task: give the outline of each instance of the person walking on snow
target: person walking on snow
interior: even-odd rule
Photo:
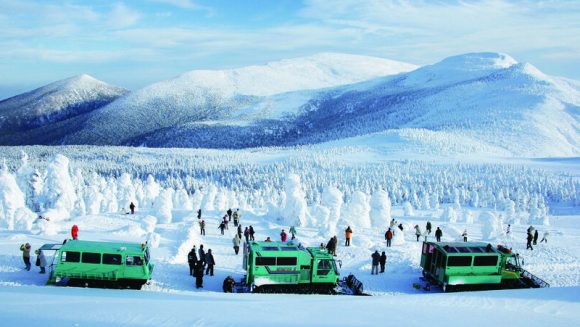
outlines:
[[[224,231],[226,228],[225,222],[222,221],[218,227],[219,230],[220,228],[221,234],[222,235],[224,235]]]
[[[350,246],[350,242],[351,236],[353,232],[350,226],[349,225],[345,231],[345,246]]]
[[[78,227],[76,224],[72,226],[71,231],[71,235],[73,240],[77,240],[78,238]]]
[[[214,276],[214,269],[215,261],[211,249],[208,249],[207,253],[206,254],[206,264],[207,266],[206,271],[206,275]]]
[[[132,201],[129,206],[131,213],[132,214],[136,213],[135,212],[135,209],[136,207],[134,203]]]
[[[296,226],[291,226],[290,230],[289,231],[292,237],[291,236],[291,240],[294,240],[295,239],[295,235],[297,234],[295,227]]]
[[[385,234],[385,238],[387,243],[387,247],[391,247],[391,241],[393,237],[393,233],[390,227]]]
[[[386,262],[387,258],[385,251],[383,251],[380,258],[380,273],[384,273],[385,269]]]
[[[224,225],[226,230],[229,230],[228,226],[228,222],[227,215],[224,215],[223,219],[223,223]]]
[[[250,224],[249,229],[250,240],[254,241],[255,239],[254,237],[255,233],[254,229]]]
[[[232,213],[233,213],[231,208],[229,208],[226,213],[227,213],[228,219],[228,221],[231,221],[232,217]]]
[[[234,226],[238,226],[239,224],[239,217],[240,219],[239,209],[238,209],[233,213],[234,225]]]
[[[40,269],[39,273],[41,274],[45,274],[45,268],[47,264],[47,263],[46,259],[42,250],[39,249],[34,252],[39,256],[37,256],[37,260],[36,265],[40,267]]]
[[[233,239],[233,247],[236,255],[238,255],[239,250],[241,241],[239,234],[236,234],[234,238]]]
[[[426,231],[427,235],[431,235],[430,234],[432,230],[432,226],[430,221],[427,221],[426,226]]]
[[[203,219],[199,222],[200,230],[200,234],[202,235],[206,235],[205,232],[205,221]]]
[[[543,236],[540,242],[540,243],[545,242],[547,243],[549,234],[548,230],[547,232],[546,230],[543,234]]]
[[[461,236],[463,237],[464,242],[467,242],[467,238],[468,234],[467,235],[467,230],[465,229]]]
[[[337,250],[338,240],[336,234],[334,237],[333,235],[332,241],[333,239],[332,250],[333,256],[337,256],[336,252]]]
[[[327,249],[329,254],[333,254],[334,256],[334,239],[333,237],[327,242],[326,249]]]
[[[437,242],[441,242],[442,232],[443,231],[439,228],[441,227],[437,227],[437,228],[435,232],[436,240]]]
[[[243,234],[242,230],[242,226],[241,225],[237,225],[237,233],[239,238],[241,239]]]
[[[418,225],[414,225],[416,226],[413,228],[415,228],[416,240],[418,242],[421,235],[422,234],[419,226]]]
[[[202,215],[202,210],[200,209],[198,209],[197,214],[197,218],[198,220],[201,219]]]
[[[204,267],[206,263],[206,256],[205,252],[203,248],[203,244],[201,244],[199,250],[198,249],[199,261],[197,262],[201,262],[201,263]]]
[[[191,276],[194,276],[194,273],[195,267],[198,261],[197,254],[196,246],[194,244],[193,246],[189,253],[188,254],[188,262]]]
[[[533,250],[532,244],[533,240],[533,235],[530,233],[528,233],[527,236],[527,245],[526,249],[530,249]]]
[[[247,244],[248,242],[249,244],[249,236],[250,234],[249,229],[247,226],[244,231],[244,236]]]
[[[30,271],[31,267],[30,258],[31,245],[28,243],[24,244],[23,243],[20,247],[21,252],[22,251],[23,260],[27,271]]]
[[[194,272],[194,276],[196,280],[196,288],[202,288],[203,286],[204,267],[202,262],[200,259],[196,264]]]
[[[509,236],[510,234],[511,229],[511,225],[509,223],[506,230],[506,236]]]
[[[534,233],[533,241],[533,245],[537,245],[537,242],[539,235],[537,228]]]
[[[381,255],[379,253],[377,249],[372,255],[372,264],[371,275],[376,274],[378,274],[378,269]]]
[[[280,234],[281,240],[281,242],[286,242],[287,236],[287,235],[284,229],[283,228]]]

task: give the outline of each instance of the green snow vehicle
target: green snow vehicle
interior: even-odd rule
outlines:
[[[61,244],[45,244],[40,249],[44,251],[57,251],[49,270],[49,279],[48,284],[63,285],[114,287],[140,289],[151,277],[154,267],[150,260],[149,247],[147,243],[140,244],[135,243],[100,242],[73,240],[68,240]]]
[[[341,281],[336,261],[333,256],[326,251],[315,247],[306,248],[294,242],[260,242],[252,241],[244,244],[243,259],[243,267],[246,272],[244,280],[237,284],[239,292],[250,291],[254,292],[295,293],[353,294],[358,295],[364,294],[362,284],[352,274]]]
[[[423,242],[421,261],[424,277],[429,283],[441,286],[444,292],[455,290],[522,288],[530,288],[549,287],[549,284],[521,268],[519,255],[500,245],[494,247],[490,244],[478,242],[450,243]]]

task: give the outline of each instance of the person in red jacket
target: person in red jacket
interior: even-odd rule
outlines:
[[[284,229],[282,229],[280,236],[281,236],[281,240],[282,242],[286,242],[287,238],[287,235]]]
[[[75,223],[75,225],[73,225],[71,231],[71,235],[73,239],[73,240],[77,240],[78,236],[78,227]]]
[[[391,247],[391,242],[393,235],[392,230],[391,232],[391,228],[389,228],[385,235],[385,238],[387,243],[387,247]]]

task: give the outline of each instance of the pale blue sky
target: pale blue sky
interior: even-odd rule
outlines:
[[[453,0],[446,1],[332,0],[146,0],[124,1],[95,0],[89,1],[72,0],[64,1],[0,0],[0,98],[5,98],[47,83],[85,72],[111,84],[133,89],[195,69],[229,68],[324,52],[338,52],[376,56],[423,65],[433,63],[451,55],[476,51],[495,51],[509,53],[519,61],[530,62],[546,73],[580,80],[580,0],[561,1]]]

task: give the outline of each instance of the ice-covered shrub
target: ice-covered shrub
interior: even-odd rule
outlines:
[[[148,215],[142,219],[142,228],[146,233],[150,233],[154,232],[157,222],[157,218],[153,216],[149,215]]]

